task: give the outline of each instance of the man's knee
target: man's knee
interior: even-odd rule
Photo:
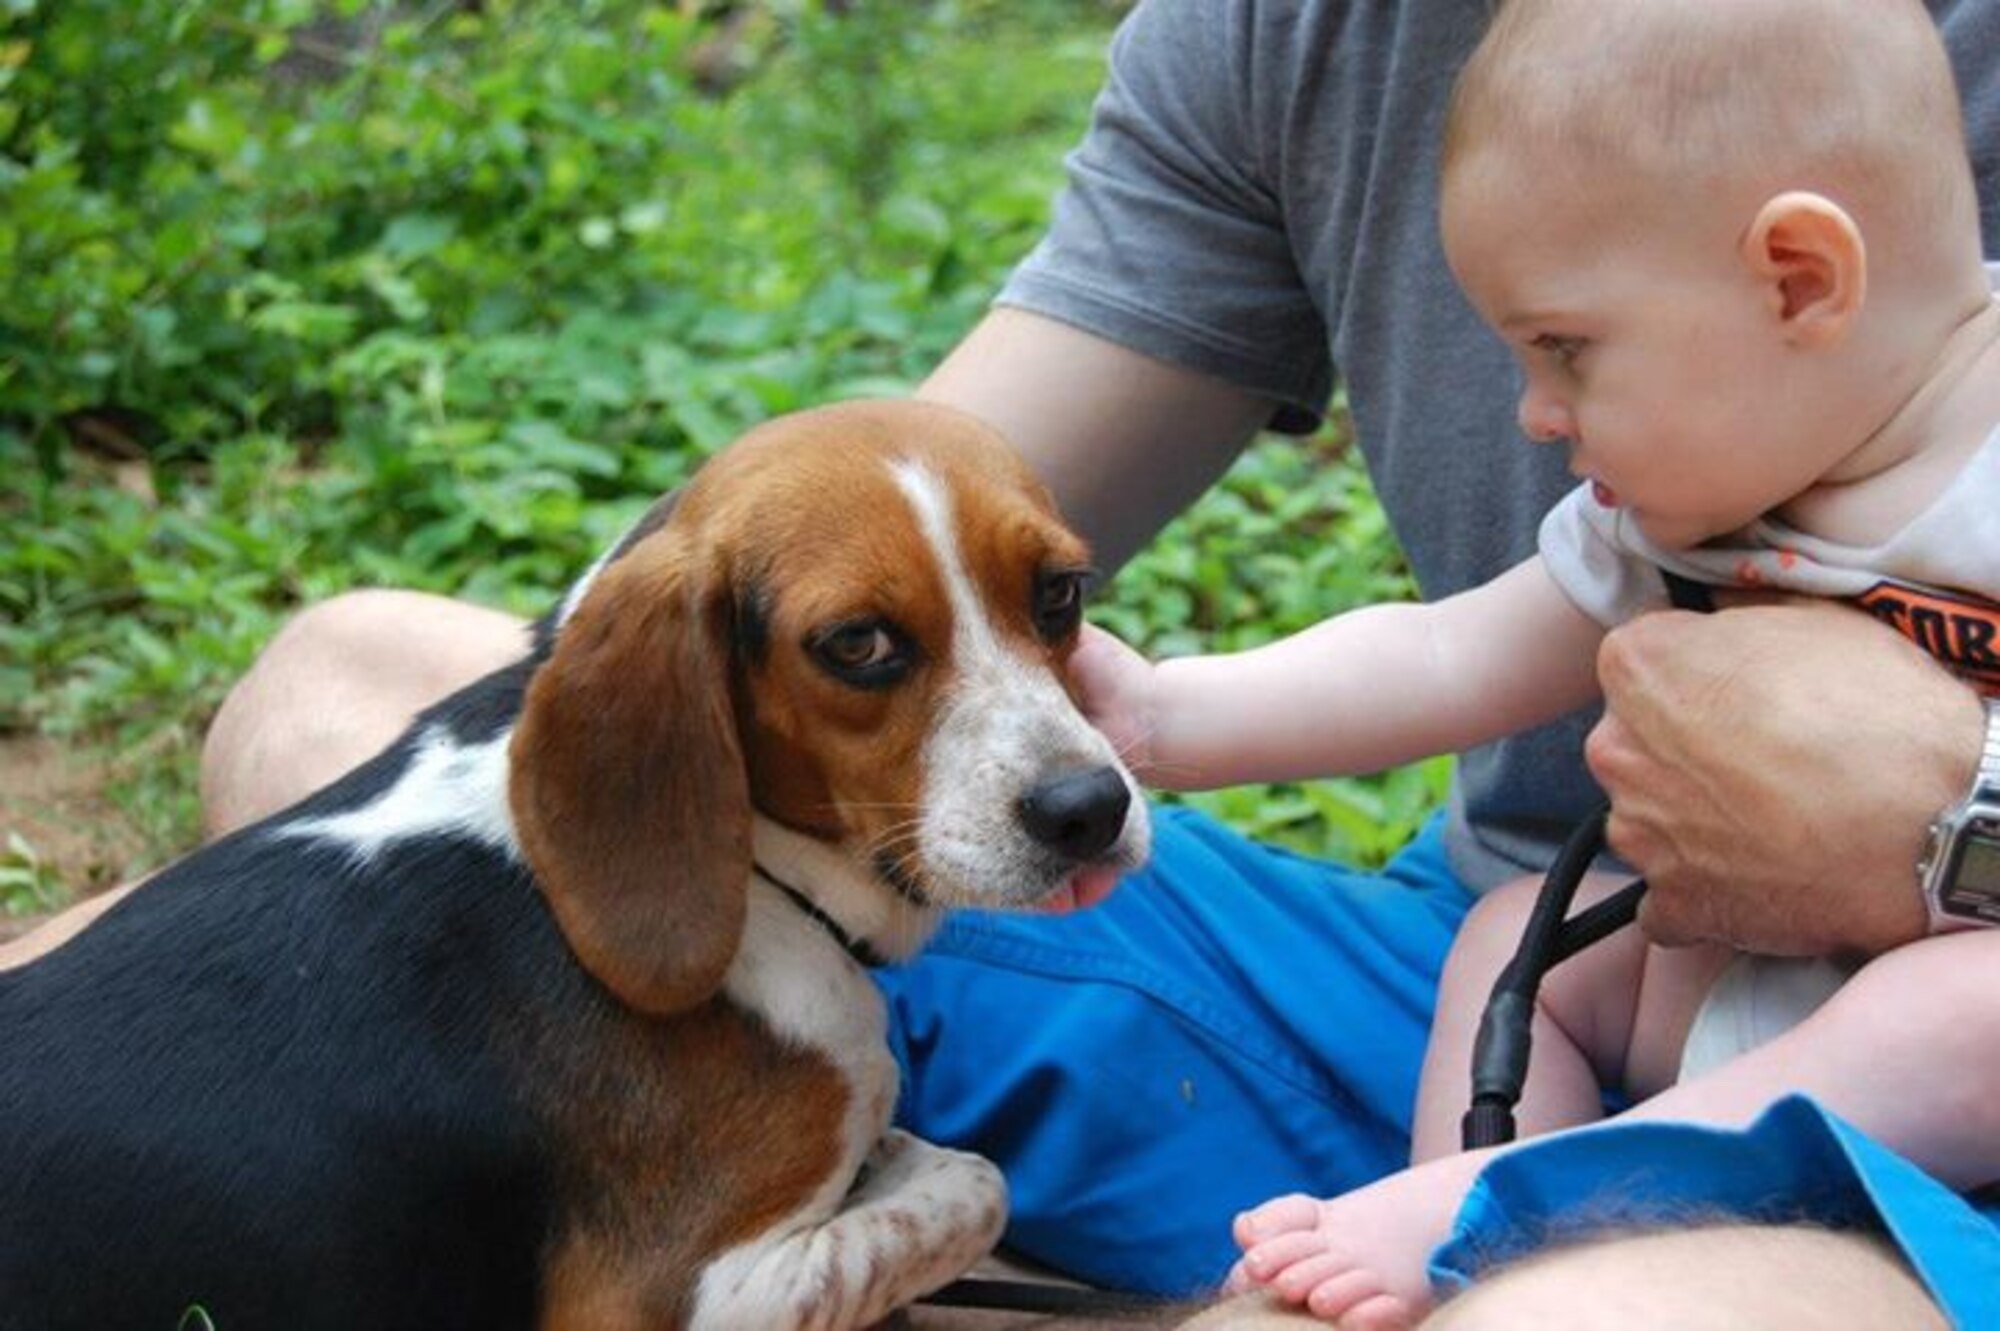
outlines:
[[[422,707],[518,656],[526,647],[521,621],[495,611],[434,596],[391,590],[351,592],[307,608],[282,629],[224,701],[203,744],[201,781],[205,831],[216,836],[270,814],[319,788],[391,742]]]
[[[1423,1324],[1426,1331],[1510,1331],[1521,1326],[1556,1331],[1726,1331],[1752,1326],[1761,1331],[1868,1331],[1892,1327],[1900,1331],[1943,1331],[1947,1322],[1894,1250],[1875,1236],[1805,1227],[1730,1225],[1614,1237],[1546,1251],[1497,1272],[1443,1307]]]
[[[1883,1331],[1945,1331],[1948,1323],[1897,1253],[1879,1237],[1807,1227],[1731,1225],[1609,1237],[1542,1251],[1490,1275],[1425,1319],[1421,1331],[1740,1331]],[[1181,1331],[1299,1331],[1321,1324],[1260,1294],[1221,1303],[1181,1326]]]
[[[1189,1320],[1177,1324],[1177,1331],[1306,1331],[1326,1324],[1297,1309],[1287,1307],[1271,1296],[1259,1293],[1236,1297],[1217,1304]]]

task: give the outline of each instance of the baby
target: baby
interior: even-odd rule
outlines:
[[[2000,308],[1980,252],[1979,221],[1952,74],[1928,13],[1917,0],[1733,0],[1725,6],[1650,0],[1507,0],[1461,78],[1448,121],[1441,198],[1445,255],[1474,308],[1516,354],[1525,378],[1518,419],[1530,441],[1563,445],[1582,484],[1545,520],[1538,553],[1491,583],[1434,604],[1370,606],[1253,652],[1152,663],[1094,631],[1071,667],[1089,713],[1156,784],[1184,789],[1372,770],[1477,745],[1579,708],[1597,697],[1596,650],[1608,627],[1666,604],[1663,570],[1715,586],[1777,589],[1845,600],[1896,624],[1994,702],[2000,671],[1991,640],[1922,634],[1905,608],[1942,598],[2000,620]],[[1739,1126],[1780,1093],[1801,1089],[1956,1187],[2000,1178],[2000,1136],[1942,1107],[1966,1038],[1968,1007],[2000,1017],[2000,934],[1937,935],[1848,972],[1828,962],[1745,958],[1718,947],[1661,950],[1629,931],[1548,977],[1520,1122],[1526,1135],[1597,1121],[1607,1085],[1640,1103],[1629,1113]],[[1279,1198],[1238,1217],[1235,1288],[1260,1287],[1349,1327],[1403,1327],[1429,1306],[1424,1264],[1491,1152],[1454,1153],[1480,1007],[1527,913],[1501,892],[1473,912],[1448,964],[1418,1103],[1412,1169],[1339,1199]]]

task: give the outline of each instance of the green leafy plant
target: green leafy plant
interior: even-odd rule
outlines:
[[[1414,596],[1413,585],[1363,473],[1346,449],[1347,421],[1338,415],[1334,424],[1309,441],[1268,437],[1239,459],[1213,490],[1169,527],[1119,575],[1093,609],[1093,619],[1156,657],[1207,651],[1239,651],[1296,632],[1340,609]],[[1389,857],[1442,801],[1453,768],[1449,759],[1438,759],[1382,775],[1273,786],[1257,785],[1176,797],[1263,839],[1353,863],[1377,866]]]
[[[19,916],[43,913],[67,904],[71,895],[52,868],[22,836],[10,832],[0,853],[0,916]]]
[[[0,0],[0,633],[0,727],[115,749],[125,795],[164,858],[194,840],[197,739],[228,686],[298,606],[354,586],[395,585],[461,596],[522,613],[538,612],[643,505],[750,423],[847,395],[904,393],[979,316],[1007,270],[1039,235],[1066,150],[1081,131],[1119,5],[1097,0],[944,0],[838,5],[806,0],[482,0]],[[1398,561],[1364,485],[1327,439],[1264,445],[1124,577],[1096,613],[1157,652],[1232,645],[1301,625],[1339,605],[1404,591]],[[1302,845],[1374,855],[1363,826],[1378,801],[1381,846],[1400,838],[1437,786],[1425,775],[1303,793],[1233,794],[1216,807]]]

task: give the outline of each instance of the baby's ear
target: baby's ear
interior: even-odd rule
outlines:
[[[1761,207],[1741,241],[1741,256],[1753,273],[1770,285],[1772,313],[1783,323],[1788,337],[1805,345],[1831,345],[1845,336],[1866,299],[1867,269],[1865,242],[1859,227],[1847,211],[1823,195],[1807,191],[1790,191],[1774,196]]]

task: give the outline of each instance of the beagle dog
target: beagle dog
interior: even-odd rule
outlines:
[[[806,412],[755,429],[654,509],[535,627],[529,654],[424,712],[391,748],[310,799],[181,860],[56,949],[0,979],[0,1327],[172,1330],[197,1308],[216,1329],[845,1328],[865,1325],[949,1281],[990,1249],[1004,1221],[1004,1184],[990,1163],[889,1129],[898,1080],[869,966],[910,956],[951,906],[1061,910],[1091,903],[1148,853],[1148,817],[1128,770],[1071,704],[1061,671],[1077,635],[1089,555],[1021,461],[990,430],[943,408],[874,402]]]

